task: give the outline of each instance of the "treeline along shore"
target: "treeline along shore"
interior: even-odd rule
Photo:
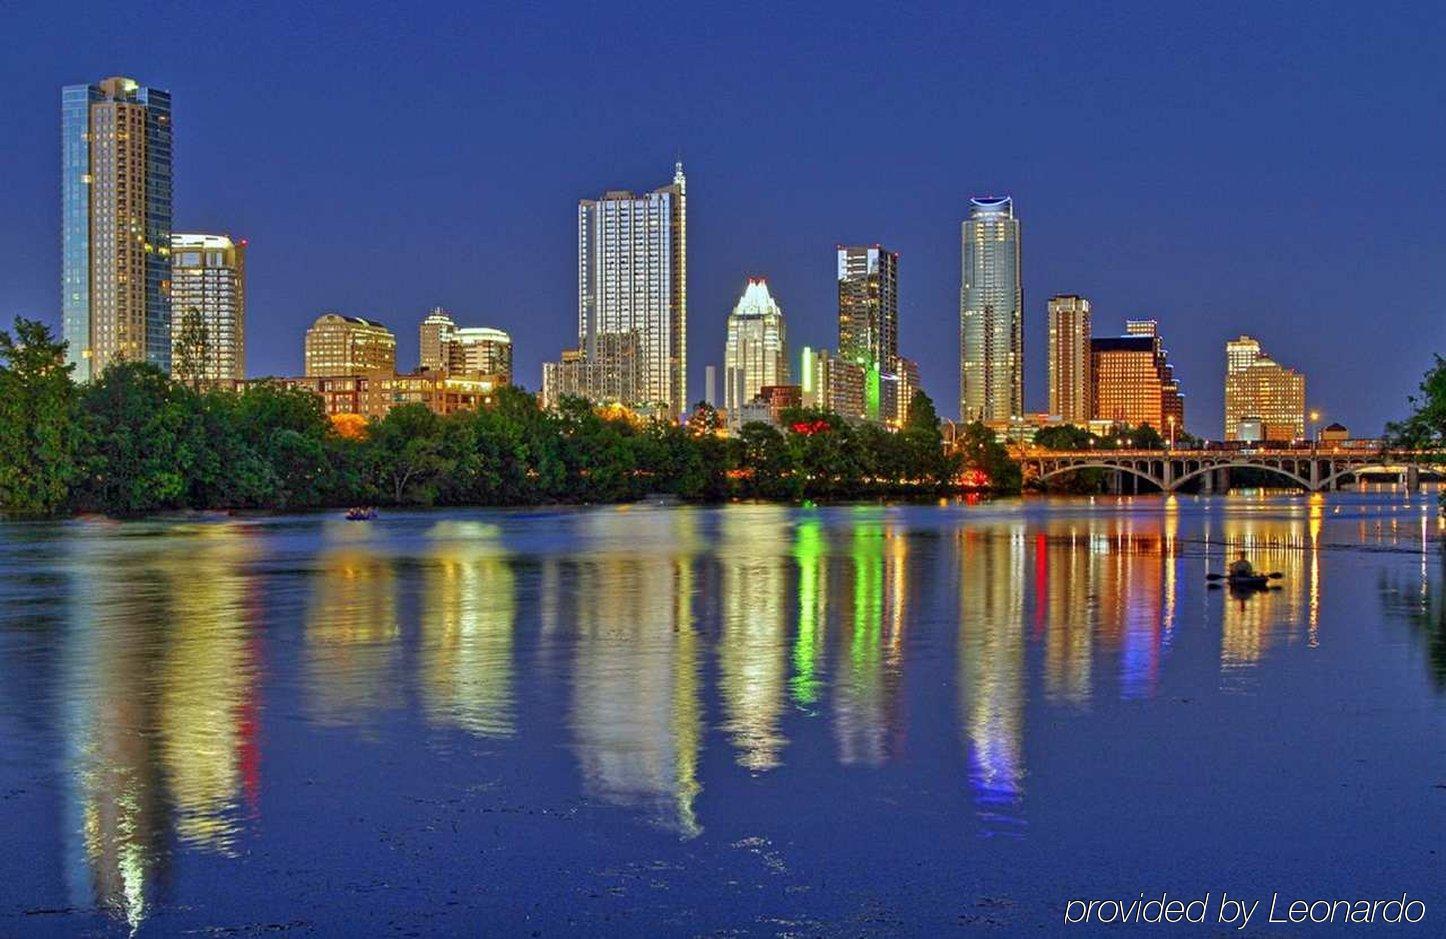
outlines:
[[[895,432],[873,424],[851,425],[830,412],[801,409],[784,415],[783,428],[752,422],[730,437],[717,435],[717,412],[701,406],[687,424],[639,420],[573,399],[548,412],[524,389],[502,388],[490,407],[442,416],[420,405],[396,406],[382,420],[332,420],[311,392],[262,383],[239,392],[193,388],[146,364],[118,364],[84,386],[72,382],[63,344],[40,322],[17,318],[12,332],[0,331],[0,511],[12,517],[100,513],[123,517],[178,510],[295,510],[360,504],[521,506],[538,504],[623,502],[658,493],[696,501],[743,499],[790,501],[941,495],[955,491],[962,472],[996,492],[1018,492],[1020,469],[983,426],[967,428],[958,447],[946,453],[934,405],[922,391],[915,397],[907,425]]]

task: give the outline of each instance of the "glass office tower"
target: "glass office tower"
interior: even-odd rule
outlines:
[[[62,92],[62,327],[75,380],[88,381],[114,361],[149,361],[169,373],[171,352],[172,127],[170,94],[124,77],[111,77],[94,84],[65,86]]]
[[[878,246],[841,246],[837,249],[838,310],[839,355],[861,365],[872,365],[892,373],[898,357],[898,254]]]
[[[1020,228],[1009,197],[972,198],[969,218],[962,223],[962,276],[960,310],[960,414],[963,421],[1006,421],[1023,415],[1022,374],[1022,288],[1020,276]]]

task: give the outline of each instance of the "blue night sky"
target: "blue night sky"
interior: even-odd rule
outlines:
[[[122,73],[175,94],[177,230],[225,230],[250,240],[248,357],[252,374],[300,372],[303,329],[327,308],[379,318],[398,332],[402,365],[415,365],[417,320],[435,303],[452,308],[461,323],[493,325],[514,333],[518,382],[536,389],[542,363],[576,338],[575,201],[611,189],[662,186],[680,154],[689,177],[690,398],[701,397],[703,365],[721,361],[724,320],[750,275],[766,275],[788,319],[791,344],[834,345],[834,244],[877,241],[901,253],[901,340],[946,417],[957,413],[958,231],[970,194],[1011,194],[1023,223],[1028,407],[1045,407],[1045,300],[1057,292],[1082,293],[1094,302],[1096,335],[1120,332],[1125,317],[1156,316],[1187,396],[1187,425],[1219,436],[1225,339],[1245,331],[1259,337],[1272,356],[1307,373],[1310,404],[1366,435],[1399,414],[1434,351],[1446,351],[1442,82],[1446,14],[1435,4],[954,4],[913,12],[885,4],[683,6],[349,3],[344,14],[294,3],[81,5],[22,1],[0,11],[0,69],[8,99],[0,117],[0,314],[59,320],[59,86]]]

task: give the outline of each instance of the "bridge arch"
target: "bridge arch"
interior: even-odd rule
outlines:
[[[1362,463],[1357,465],[1347,465],[1335,472],[1322,478],[1320,486],[1325,487],[1333,484],[1346,477],[1369,473],[1388,474],[1404,474],[1414,467],[1421,476],[1430,476],[1440,479],[1446,471],[1446,467],[1440,465],[1411,463],[1407,464],[1375,463]]]
[[[1162,479],[1128,465],[1119,465],[1104,463],[1089,463],[1074,463],[1057,467],[1046,472],[1041,472],[1035,481],[1042,482],[1052,477],[1059,476],[1072,472],[1087,470],[1116,470],[1131,474],[1150,483],[1163,491],[1168,491]]]
[[[1285,477],[1299,484],[1308,491],[1314,491],[1317,487],[1312,485],[1310,481],[1294,472],[1290,471],[1278,466],[1263,462],[1229,461],[1209,464],[1183,474],[1172,482],[1177,489],[1184,482],[1215,470],[1233,468],[1261,470]]]

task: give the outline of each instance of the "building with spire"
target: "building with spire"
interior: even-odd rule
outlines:
[[[788,366],[785,320],[782,311],[771,295],[765,279],[750,279],[742,296],[728,318],[724,368],[724,402],[731,425],[737,426],[744,405],[759,397],[764,387],[787,384]]]

